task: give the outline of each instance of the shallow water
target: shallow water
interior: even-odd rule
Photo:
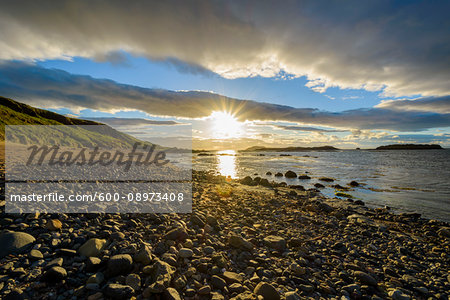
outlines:
[[[331,152],[323,152],[317,151],[303,152],[236,153],[232,151],[225,151],[220,154],[212,156],[193,156],[193,168],[197,170],[213,170],[222,175],[240,178],[249,175],[253,177],[257,176],[277,181],[284,181],[290,184],[299,184],[307,188],[313,187],[320,177],[332,177],[336,181],[332,183],[320,182],[326,186],[334,184],[345,186],[351,181],[355,180],[363,185],[345,193],[351,194],[355,199],[361,199],[371,206],[382,207],[386,205],[399,212],[420,212],[424,217],[438,219],[450,222],[450,150],[412,150],[382,151],[360,150],[342,150]],[[299,174],[309,174],[311,180],[289,179],[265,175],[267,171],[284,173],[289,169]],[[322,190],[325,195],[334,196],[335,189],[328,187]],[[280,154],[290,155],[292,156],[280,156]]]

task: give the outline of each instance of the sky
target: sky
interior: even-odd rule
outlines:
[[[13,2],[0,4],[0,95],[70,116],[97,120],[144,139],[155,139],[148,127],[158,125],[163,130],[177,132],[184,126],[192,126],[192,147],[199,149],[241,149],[252,146],[309,146],[332,145],[341,148],[372,148],[380,145],[398,143],[437,143],[450,148],[450,3],[446,1],[294,1],[280,3],[275,1],[168,1],[160,2],[138,1],[127,3],[120,1],[41,1],[24,4]]]

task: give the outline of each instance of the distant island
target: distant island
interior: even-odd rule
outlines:
[[[312,151],[330,151],[339,150],[339,149],[332,146],[309,147],[289,147],[271,148],[259,146],[254,146],[244,150],[240,150],[240,152],[264,152],[262,151],[269,152],[293,152]]]
[[[377,150],[426,150],[439,149],[443,149],[440,145],[436,144],[393,144],[391,145],[380,146],[375,149]]]

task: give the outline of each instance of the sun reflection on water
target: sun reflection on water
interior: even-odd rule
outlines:
[[[233,150],[222,150],[224,151],[219,151],[217,152],[218,156],[217,157],[218,161],[217,168],[219,173],[224,176],[233,178],[237,178],[236,165],[236,152]]]

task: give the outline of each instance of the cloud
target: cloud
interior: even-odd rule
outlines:
[[[0,94],[12,98],[45,108],[55,108],[62,107],[78,110],[87,108],[96,110],[113,112],[121,110],[139,110],[155,116],[169,116],[181,118],[204,118],[210,116],[213,111],[227,111],[233,113],[240,121],[284,121],[307,125],[323,126],[344,129],[380,129],[404,131],[419,131],[424,129],[450,126],[450,113],[445,113],[414,111],[406,111],[381,107],[351,110],[340,112],[328,112],[310,108],[300,108],[246,100],[235,99],[208,92],[194,91],[186,91],[178,92],[159,89],[152,89],[117,83],[111,80],[97,79],[88,76],[74,75],[64,71],[53,69],[46,69],[29,63],[13,62],[0,63]],[[431,100],[427,98],[423,100],[419,99],[413,101],[418,104],[424,101],[429,104]]]
[[[139,118],[131,118],[99,117],[88,117],[86,119],[106,124],[112,126],[133,126],[156,125],[179,125],[183,123],[181,123],[170,120],[165,121],[167,120],[162,121],[158,120],[154,120]]]
[[[450,114],[450,96],[445,96],[443,97],[436,97],[424,98],[416,100],[389,100],[383,101],[375,107],[386,109],[404,111],[420,111],[441,113],[446,114]]]
[[[300,131],[313,132],[320,132],[324,133],[329,132],[343,132],[347,130],[339,130],[327,129],[323,129],[312,127],[294,126],[280,125],[276,125],[273,127],[286,130]]]
[[[382,90],[384,94],[397,96],[408,95],[441,96],[450,94],[450,38],[450,22],[447,13],[450,9],[450,1],[373,1],[369,3],[362,1],[318,1],[202,1],[72,1],[66,0],[56,1],[45,0],[41,1],[11,1],[3,3],[0,12],[0,60],[23,60],[68,59],[77,56],[122,63],[121,51],[155,60],[164,60],[186,72],[203,73],[208,70],[228,78],[259,76],[274,77],[281,73],[289,77],[307,76],[307,86],[318,92],[324,92],[328,87],[363,88],[367,90]]]

